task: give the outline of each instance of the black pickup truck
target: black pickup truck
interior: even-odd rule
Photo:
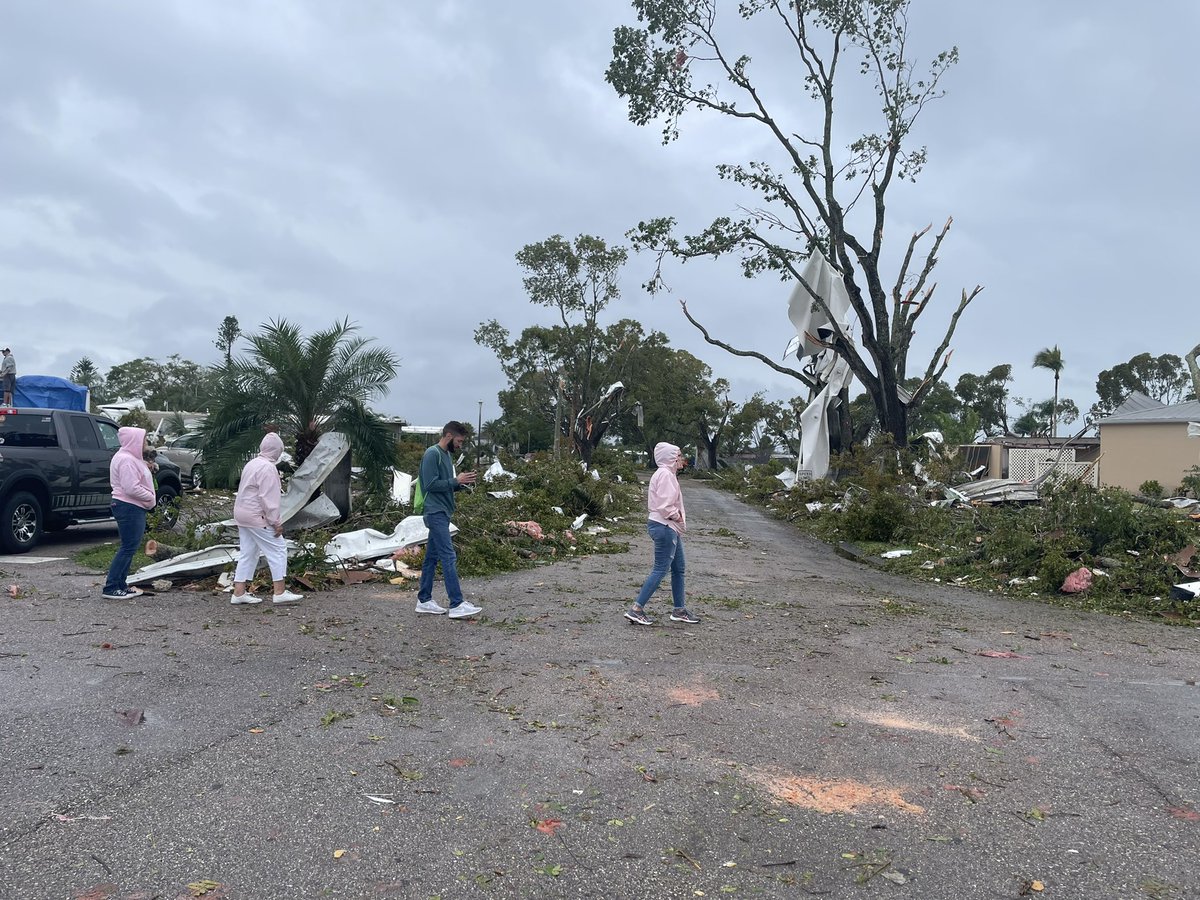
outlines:
[[[115,452],[120,448],[117,423],[104,417],[76,411],[56,409],[0,408],[0,544],[7,553],[22,553],[36,546],[44,531],[59,531],[73,524],[110,519],[111,491],[109,481],[109,464]],[[178,468],[160,453],[156,477],[158,505],[169,521],[173,521],[182,487]]]

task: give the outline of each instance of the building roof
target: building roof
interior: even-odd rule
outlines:
[[[1113,411],[1112,416],[1123,416],[1127,414],[1153,408],[1163,409],[1164,404],[1157,400],[1139,391],[1134,391]]]
[[[962,446],[997,446],[1014,448],[1045,449],[1057,450],[1064,445],[1082,448],[1099,447],[1099,438],[1095,436],[1059,437],[1037,436],[1004,435],[982,441],[978,441]]]
[[[1186,423],[1190,421],[1200,422],[1200,401],[1195,400],[1171,405],[1160,404],[1123,413],[1124,404],[1114,415],[1099,421],[1099,427],[1120,424],[1177,423]]]

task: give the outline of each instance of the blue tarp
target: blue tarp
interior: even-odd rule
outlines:
[[[17,376],[13,400],[16,407],[50,408],[86,411],[88,391],[86,387],[55,376],[35,375]]]

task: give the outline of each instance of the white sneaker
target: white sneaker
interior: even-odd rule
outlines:
[[[435,600],[431,600],[416,603],[415,610],[416,613],[422,613],[440,615],[447,613],[447,609],[438,604]]]
[[[261,598],[255,596],[249,593],[245,593],[242,595],[232,595],[230,603],[236,605],[248,604],[249,605],[258,604],[262,602]]]
[[[459,605],[449,608],[448,613],[448,618],[463,618],[470,617],[482,612],[482,608],[473,604],[469,601],[463,600]]]
[[[297,594],[286,590],[281,593],[273,595],[273,603],[278,604],[288,604],[297,602],[303,599],[303,595]]]

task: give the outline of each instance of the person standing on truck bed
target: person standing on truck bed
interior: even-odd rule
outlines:
[[[146,431],[138,427],[123,427],[118,430],[120,448],[111,459],[109,473],[112,493],[111,514],[116,521],[120,537],[120,547],[109,568],[102,595],[106,599],[124,599],[140,595],[140,590],[128,587],[126,581],[132,561],[145,532],[147,511],[155,506],[155,493],[151,473],[143,457]]]
[[[8,347],[2,349],[3,358],[0,362],[0,378],[3,384],[3,407],[12,408],[16,376],[16,363]]]

